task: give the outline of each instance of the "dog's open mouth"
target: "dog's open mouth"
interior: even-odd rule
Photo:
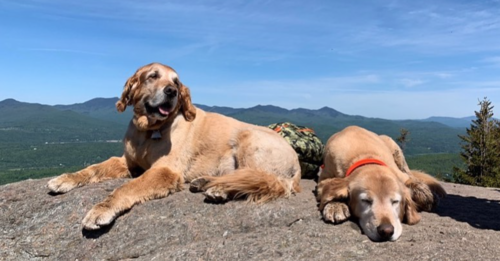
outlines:
[[[148,103],[145,103],[145,107],[149,115],[150,114],[159,114],[159,115],[164,117],[168,117],[171,112],[172,112],[173,108],[171,104],[168,101],[164,103],[157,106],[152,106]]]

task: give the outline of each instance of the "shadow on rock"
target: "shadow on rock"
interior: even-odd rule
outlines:
[[[456,195],[452,195],[448,194],[441,202],[437,209],[436,213],[441,216],[446,216],[461,222],[466,222],[473,227],[480,229],[490,229],[500,231],[500,219],[497,217],[500,212],[500,200],[491,200],[473,197],[467,197]]]
[[[47,192],[47,194],[51,196],[57,196],[65,194],[63,193],[55,192],[51,191]]]
[[[112,223],[99,229],[95,230],[88,230],[84,228],[82,230],[82,236],[88,239],[96,239],[109,232],[113,226],[115,222],[114,220]]]

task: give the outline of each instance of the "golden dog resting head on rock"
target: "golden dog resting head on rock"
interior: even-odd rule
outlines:
[[[386,136],[379,136],[374,133],[359,127],[351,126],[338,133],[334,134],[328,141],[325,148],[325,166],[320,175],[317,194],[320,210],[325,220],[335,223],[343,222],[351,216],[357,219],[362,230],[372,241],[393,241],[398,239],[402,233],[401,221],[411,225],[418,223],[421,217],[418,211],[430,211],[446,193],[437,180],[423,172],[415,171],[410,171],[399,146],[390,138]]]
[[[124,111],[128,105],[134,107],[134,115],[124,138],[124,153],[122,157],[113,157],[103,162],[73,173],[64,174],[49,181],[48,188],[55,193],[64,193],[74,188],[115,178],[138,177],[116,189],[106,199],[89,210],[82,222],[84,229],[98,229],[109,224],[122,213],[132,208],[136,204],[152,199],[161,198],[182,189],[184,182],[191,182],[191,191],[204,193],[207,199],[213,201],[223,201],[235,198],[244,198],[254,202],[264,202],[281,197],[287,197],[300,190],[299,184],[301,173],[298,157],[293,149],[281,136],[270,129],[241,122],[219,114],[206,112],[193,106],[189,89],[180,81],[176,72],[169,66],[153,63],[140,68],[126,82],[122,95],[116,106],[119,111]]]

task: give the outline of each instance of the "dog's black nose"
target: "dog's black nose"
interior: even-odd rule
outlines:
[[[164,93],[170,98],[172,98],[176,96],[177,94],[177,89],[174,87],[169,86],[164,88]]]
[[[394,233],[394,227],[390,224],[381,224],[381,225],[377,227],[377,231],[380,236],[383,240],[388,240],[391,238]]]

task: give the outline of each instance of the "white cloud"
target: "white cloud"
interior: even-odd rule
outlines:
[[[398,80],[398,82],[406,87],[413,87],[424,84],[426,82],[420,79],[414,79],[404,78],[406,79],[402,79]]]
[[[493,57],[488,57],[481,60],[480,62],[485,63],[489,65],[496,66],[500,66],[500,56],[491,56]]]
[[[463,117],[473,115],[475,110],[477,110],[477,101],[486,95],[495,102],[500,102],[500,91],[483,90],[473,89],[459,89],[461,90],[445,91],[405,92],[400,91],[364,94],[359,94],[354,97],[348,94],[340,93],[331,97],[330,106],[344,113],[373,117],[395,119],[421,119],[433,116],[440,116]]]
[[[324,86],[318,89],[325,91],[310,90],[306,89],[301,90],[294,88],[289,89],[283,88],[276,92],[261,92],[254,90],[239,94],[234,92],[219,93],[219,99],[227,101],[223,103],[204,95],[206,99],[197,99],[196,103],[211,105],[238,107],[251,107],[259,104],[264,105],[270,104],[290,109],[297,108],[307,108],[316,109],[326,106],[333,108],[347,114],[390,119],[421,119],[433,116],[463,117],[473,115],[477,107],[478,98],[488,97],[494,104],[500,104],[500,89],[487,88],[483,89],[476,88],[468,89],[424,91],[420,92],[410,91],[388,91],[370,92],[366,91],[352,92],[347,89],[331,89],[327,91],[328,87]],[[201,93],[194,90],[195,98],[200,97]],[[318,84],[311,81],[312,85]]]
[[[21,51],[43,52],[54,52],[71,53],[89,55],[97,55],[102,56],[106,55],[105,53],[90,51],[85,50],[69,49],[49,48],[20,48]]]
[[[441,72],[437,72],[433,74],[435,75],[435,76],[441,79],[446,79],[450,78],[454,76],[452,73]]]
[[[487,1],[476,2],[440,1],[438,5],[436,1],[421,1],[409,2],[405,1],[404,3],[391,5],[391,12],[387,12],[382,16],[372,18],[376,21],[365,25],[352,36],[357,42],[369,42],[384,47],[391,47],[410,48],[419,52],[432,53],[440,55],[459,52],[472,52],[490,50],[500,50],[500,46],[496,43],[500,40],[500,9],[491,7]]]
[[[487,90],[491,90],[500,91],[500,80],[479,80],[475,81],[458,81],[451,83],[458,86],[468,87],[471,88],[471,87],[480,88],[478,91],[482,89]]]

